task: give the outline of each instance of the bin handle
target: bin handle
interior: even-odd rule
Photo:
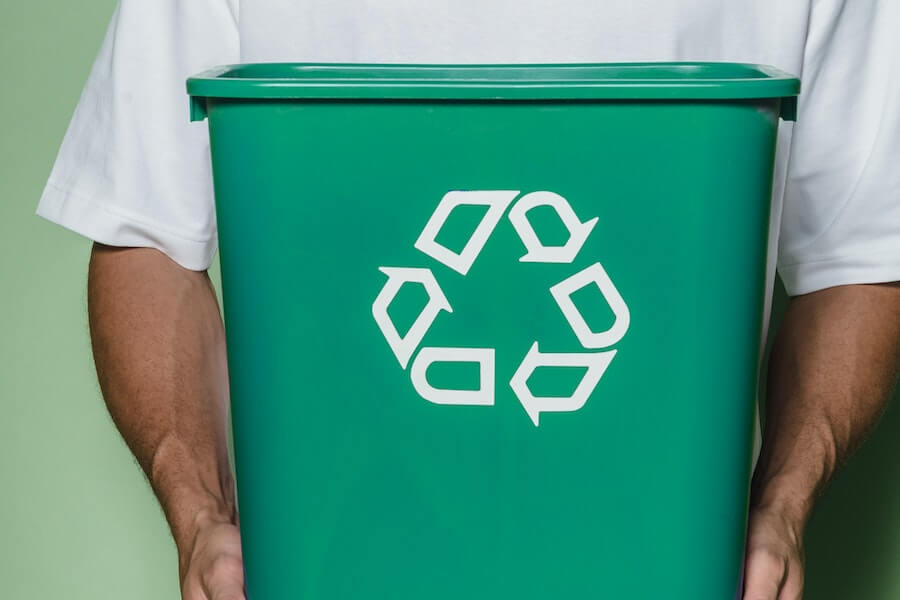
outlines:
[[[190,121],[192,122],[205,120],[207,117],[207,98],[200,96],[190,96]]]
[[[785,121],[793,122],[797,120],[798,104],[798,96],[788,96],[781,99],[780,116]]]

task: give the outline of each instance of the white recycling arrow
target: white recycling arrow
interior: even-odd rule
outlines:
[[[630,323],[630,312],[622,297],[600,263],[595,263],[550,288],[550,292],[556,301],[579,341],[584,347],[594,349],[607,347],[619,341],[627,331]],[[610,328],[602,332],[593,332],[572,301],[571,294],[592,283],[596,284],[615,316],[615,321]]]
[[[506,210],[519,191],[501,190],[499,191],[449,191],[443,197],[414,245],[415,248],[461,274],[466,275]],[[457,253],[436,242],[437,235],[454,209],[462,205],[489,206],[488,210],[461,251]]]
[[[558,194],[547,191],[536,191],[528,194],[519,199],[510,211],[509,218],[528,252],[518,260],[522,262],[567,263],[573,262],[599,219],[595,217],[585,223],[581,223],[568,201]],[[530,209],[543,205],[549,206],[554,209],[569,233],[569,240],[562,246],[545,246],[539,239],[526,214]]]
[[[388,275],[388,280],[374,301],[372,307],[372,314],[381,331],[403,369],[406,369],[409,360],[442,309],[452,313],[452,308],[430,269],[424,268],[390,267],[379,267],[379,270]],[[387,311],[388,307],[402,287],[408,283],[419,283],[423,285],[429,297],[428,302],[405,335],[401,337]]]
[[[478,405],[489,406],[494,404],[495,390],[495,350],[491,348],[424,347],[420,350],[410,369],[412,384],[421,397],[435,404],[456,405]],[[429,366],[436,362],[466,362],[479,363],[479,390],[460,390],[437,388],[428,383],[426,373]]]
[[[540,414],[544,412],[569,412],[576,411],[583,407],[597,385],[616,353],[616,350],[588,353],[539,353],[538,342],[534,342],[510,381],[510,385],[528,415],[536,427],[539,426]],[[527,386],[527,381],[536,368],[545,366],[556,367],[586,367],[587,371],[570,397],[535,397]]]

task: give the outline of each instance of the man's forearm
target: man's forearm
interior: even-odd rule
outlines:
[[[142,467],[161,502],[180,553],[183,571],[197,530],[205,520],[232,522],[235,516],[231,476],[228,461],[226,439],[227,378],[224,331],[214,291],[206,273],[186,270],[155,249],[123,249],[94,245],[89,271],[88,302],[93,352],[102,391],[113,420]]]
[[[883,410],[895,383],[900,355],[900,286],[892,284],[835,287],[792,299],[774,344],[770,362],[763,447],[753,482],[752,503],[778,514],[802,532],[814,501],[840,464],[850,456],[876,422]]]

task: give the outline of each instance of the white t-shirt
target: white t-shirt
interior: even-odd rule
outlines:
[[[769,250],[791,295],[842,284],[900,280],[900,3],[896,0],[384,0],[242,0],[129,0],[120,1],[73,118],[37,210],[40,215],[100,242],[111,245],[156,247],[190,270],[208,268],[217,244],[206,122],[189,123],[185,78],[213,66],[226,63],[276,61],[462,63],[653,61],[733,61],[769,64],[803,78],[797,124],[782,123],[779,135]]]

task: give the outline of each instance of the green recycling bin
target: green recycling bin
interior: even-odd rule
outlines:
[[[775,140],[779,119],[794,119],[799,81],[772,68],[732,63],[663,63],[659,64],[459,65],[246,64],[217,68],[187,80],[192,120],[208,118],[220,242],[238,493],[249,600],[426,599],[629,599],[720,600],[740,595]]]

